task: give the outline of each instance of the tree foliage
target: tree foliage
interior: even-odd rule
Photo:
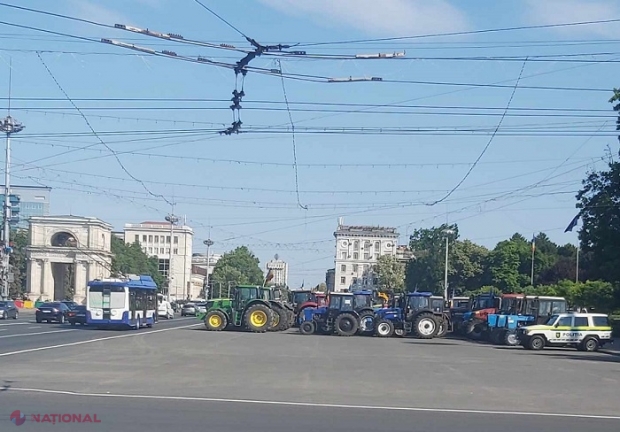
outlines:
[[[391,255],[381,255],[374,266],[373,270],[377,277],[380,291],[391,291],[401,292],[404,290],[405,272],[404,264],[400,262],[397,258]]]
[[[13,245],[13,252],[10,256],[10,264],[12,268],[14,280],[9,284],[9,296],[12,298],[20,298],[25,294],[26,290],[27,265],[26,250],[29,243],[29,237],[28,230],[19,229],[19,230],[11,231],[11,241]]]
[[[213,273],[211,277],[214,285],[224,288],[231,286],[246,284],[259,285],[263,285],[263,273],[259,266],[259,260],[246,246],[241,246],[223,255],[215,265]]]
[[[165,280],[161,273],[159,272],[158,259],[154,257],[150,257],[144,253],[138,242],[128,244],[115,236],[111,237],[111,250],[113,254],[111,269],[112,277],[117,276],[130,274],[145,275],[149,275],[152,277],[159,288],[163,287]]]

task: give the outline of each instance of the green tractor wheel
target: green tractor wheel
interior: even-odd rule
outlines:
[[[226,315],[222,312],[218,310],[214,310],[207,313],[204,320],[205,326],[209,331],[220,331],[224,329],[227,325],[227,320]]]
[[[244,315],[244,321],[246,329],[252,332],[260,333],[264,333],[272,326],[273,316],[273,311],[267,306],[263,304],[254,304],[247,309]]]

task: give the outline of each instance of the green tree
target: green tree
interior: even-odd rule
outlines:
[[[158,260],[154,257],[150,257],[143,252],[139,242],[128,244],[115,236],[111,237],[111,250],[113,254],[111,272],[113,277],[127,274],[148,275],[152,277],[159,288],[163,287],[165,281],[163,276],[159,271]]]
[[[379,257],[373,269],[378,279],[378,283],[380,291],[388,291],[392,290],[398,292],[402,292],[404,289],[405,275],[405,265],[395,257],[390,255],[383,255]]]
[[[29,244],[29,230],[18,229],[20,230],[11,231],[11,239],[13,246],[13,252],[10,256],[10,264],[12,267],[14,281],[9,284],[9,296],[12,298],[20,298],[26,291],[27,262],[26,253],[26,249]]]
[[[613,88],[615,89],[613,91],[614,95],[610,98],[609,102],[613,104],[613,110],[619,113],[618,115],[617,124],[617,130],[620,130],[620,89]],[[619,135],[619,139],[620,141],[620,137]]]
[[[506,293],[515,292],[521,287],[519,269],[520,262],[519,251],[519,246],[517,242],[509,240],[498,243],[494,250],[489,254],[488,269],[490,275],[494,286]]]
[[[219,288],[225,289],[231,286],[246,284],[257,285],[262,285],[264,276],[259,266],[259,260],[246,246],[241,246],[223,255],[218,261],[214,268],[212,276],[213,284]]]
[[[487,259],[489,252],[485,247],[478,245],[468,240],[462,241],[454,241],[449,250],[449,290],[460,296],[463,292],[475,290],[485,284],[485,275]]]
[[[408,263],[406,270],[406,286],[408,291],[431,291],[437,294],[443,294],[443,287],[445,251],[446,230],[451,230],[450,239],[458,239],[458,229],[457,225],[450,225],[444,224],[439,227],[434,227],[430,229],[416,229],[410,238],[410,248],[416,258]]]

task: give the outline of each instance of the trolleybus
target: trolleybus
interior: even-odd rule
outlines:
[[[122,278],[97,279],[89,282],[86,296],[87,324],[100,328],[109,327],[130,328],[137,329],[141,327],[152,327],[156,321],[157,309],[157,286],[151,277],[146,275],[132,275]]]

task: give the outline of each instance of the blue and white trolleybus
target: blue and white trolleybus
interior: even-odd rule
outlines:
[[[141,327],[152,327],[157,317],[157,286],[150,276],[143,275],[137,276],[131,275],[123,278],[98,279],[89,282],[86,295],[87,323],[95,327],[120,327],[137,329]]]

